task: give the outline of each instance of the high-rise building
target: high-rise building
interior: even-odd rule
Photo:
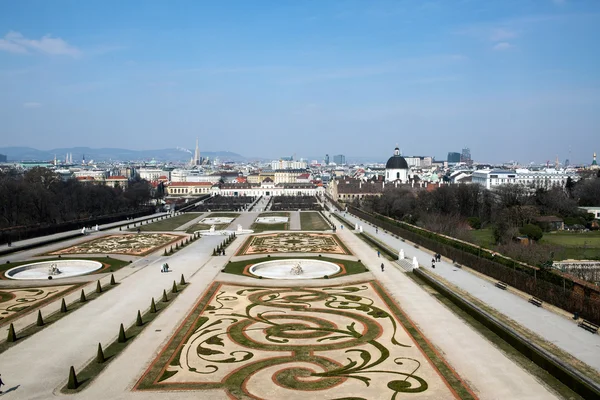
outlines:
[[[199,148],[198,142],[198,138],[197,137],[195,151],[194,156],[191,163],[193,167],[194,166],[197,166],[201,164]]]
[[[329,165],[329,160],[330,162],[329,157],[329,156],[327,153],[325,156],[325,165]]]
[[[345,156],[340,154],[341,155],[334,155],[333,160],[335,164],[340,165],[345,165],[346,163],[346,161]]]
[[[457,152],[449,152],[447,158],[447,162],[450,163],[459,163],[461,160],[461,154]]]
[[[469,165],[473,164],[472,163],[471,153],[469,148],[463,148],[462,151],[460,159],[460,162],[463,162]]]

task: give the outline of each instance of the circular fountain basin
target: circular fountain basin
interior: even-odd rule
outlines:
[[[273,216],[271,217],[261,217],[257,218],[255,222],[261,224],[272,224],[283,223],[287,223],[289,219],[288,217],[277,216]]]
[[[289,259],[285,260],[277,260],[262,262],[254,265],[250,267],[249,272],[254,275],[270,279],[317,279],[322,278],[326,275],[333,275],[337,273],[341,270],[340,266],[330,262],[318,260],[300,259]],[[299,264],[302,269],[302,273],[296,275],[290,271]]]
[[[8,278],[18,280],[32,280],[49,279],[50,275],[54,279],[60,279],[87,274],[94,271],[98,270],[103,267],[102,263],[96,261],[86,260],[58,260],[56,261],[46,261],[17,266],[8,270],[5,274]],[[52,265],[55,265],[61,273],[52,275],[48,272]]]

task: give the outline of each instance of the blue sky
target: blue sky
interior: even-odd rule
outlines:
[[[496,162],[514,160],[525,162],[571,158],[571,162],[590,162],[592,151],[600,151],[600,1],[580,0],[332,1],[152,1],[0,1],[0,146],[27,146],[43,149],[72,146],[148,149],[193,146],[198,135],[201,151],[231,150],[246,156],[274,157],[296,153],[298,157],[340,154],[385,159],[398,143],[405,155],[432,155],[444,160],[447,153],[469,145],[475,160]]]

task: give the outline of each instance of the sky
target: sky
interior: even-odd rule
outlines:
[[[405,155],[422,155],[445,159],[448,152],[469,147],[476,162],[542,162],[551,161],[591,162],[592,152],[600,150],[600,0],[535,0],[351,1],[319,0],[191,1],[121,0],[52,1],[8,0],[0,2],[0,146],[26,146],[44,150],[69,146],[112,147],[134,149],[193,148],[198,136],[201,151],[231,151],[250,157],[322,157],[326,154],[387,159],[397,144]]]

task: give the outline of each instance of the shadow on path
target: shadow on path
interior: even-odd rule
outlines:
[[[10,392],[17,390],[20,386],[21,385],[16,385],[18,386],[15,386],[5,391],[1,392],[0,392],[3,396],[4,395]]]

